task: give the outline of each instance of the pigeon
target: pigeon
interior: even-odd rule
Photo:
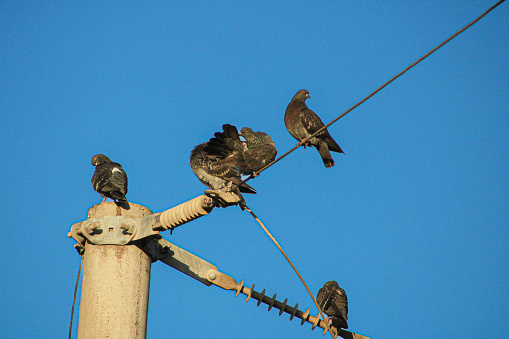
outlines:
[[[193,172],[203,184],[213,190],[218,190],[228,192],[232,192],[240,197],[240,208],[245,209],[245,201],[241,194],[242,193],[256,194],[256,190],[246,183],[242,183],[240,172],[235,168],[234,152],[240,151],[245,147],[240,139],[236,127],[229,125],[223,128],[224,132],[215,133],[215,137],[204,143],[195,146],[191,152],[190,159],[190,165]]]
[[[286,127],[292,136],[299,141],[296,145],[300,146],[303,140],[309,137],[324,125],[320,118],[311,110],[306,105],[305,100],[310,98],[308,91],[304,89],[297,92],[287,107],[284,120]],[[334,140],[326,129],[325,129],[316,136],[308,140],[304,146],[312,146],[316,147],[324,163],[325,167],[330,168],[335,164],[330,152],[331,151],[340,153],[344,153],[338,144]]]
[[[101,154],[97,154],[92,157],[91,161],[92,165],[96,167],[92,179],[92,185],[94,190],[98,192],[100,196],[104,198],[102,203],[108,198],[113,199],[117,205],[122,207],[129,206],[126,198],[126,194],[128,190],[128,181],[126,173],[120,164],[111,161],[106,155]]]
[[[247,170],[253,172],[257,171],[275,160],[277,154],[277,150],[274,142],[270,136],[263,132],[253,132],[252,128],[242,127],[240,136],[245,137],[247,149],[242,152],[242,157],[247,165]]]
[[[247,144],[240,139],[238,131],[236,127],[228,124],[223,124],[223,132],[218,132],[214,133],[214,137],[210,139],[205,148],[205,151],[209,157],[213,157],[221,160],[222,164],[235,168],[237,171],[241,171],[241,167],[247,167],[243,159],[242,154],[247,148]]]
[[[191,168],[200,181],[209,188],[215,190],[220,190],[226,187],[231,187],[231,184],[240,184],[242,181],[239,172],[233,167],[229,165],[229,159],[226,160],[219,158],[214,154],[207,152],[208,141],[193,148],[190,158],[190,162]],[[256,190],[245,183],[242,183],[239,188],[241,193],[247,193],[256,194]]]
[[[332,318],[332,325],[338,329],[341,328],[348,328],[347,320],[348,308],[348,302],[346,292],[340,287],[336,281],[328,281],[318,292],[316,298],[318,305],[323,312]]]
[[[240,136],[244,137],[245,142],[241,141],[237,128],[226,123],[223,127],[223,132],[216,132],[214,138],[211,138],[206,149],[207,153],[219,157],[222,163],[236,169],[241,175],[250,175],[254,172],[260,169],[274,160],[276,156],[277,152],[275,144],[268,134],[261,132],[254,132],[251,128],[245,127],[241,129]]]

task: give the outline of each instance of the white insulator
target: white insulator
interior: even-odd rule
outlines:
[[[160,218],[160,222],[163,227],[171,229],[198,218],[209,213],[203,206],[206,206],[205,202],[206,196],[202,195],[184,203],[167,210],[161,213]]]

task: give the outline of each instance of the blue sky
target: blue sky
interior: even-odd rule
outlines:
[[[308,105],[327,123],[490,7],[495,1],[472,1],[322,1],[254,1],[90,2],[1,1],[0,6],[0,87],[2,179],[1,217],[4,241],[0,249],[0,327],[3,338],[66,337],[79,258],[66,235],[72,224],[86,219],[88,209],[102,200],[91,186],[91,157],[99,152],[122,164],[129,175],[129,200],[159,212],[202,194],[205,188],[189,169],[189,153],[194,146],[209,139],[225,123],[270,133],[281,155],[296,144],[283,124],[284,108],[298,89],[310,90]],[[246,197],[248,204],[271,230],[315,293],[327,280],[337,280],[349,295],[349,329],[376,338],[468,338],[482,332],[491,337],[508,337],[507,313],[509,277],[509,163],[508,158],[509,8],[505,2],[488,16],[328,129],[346,155],[333,154],[337,166],[326,170],[315,149],[299,149],[249,183],[259,192]],[[214,286],[207,287],[160,263],[152,264],[148,338],[260,338],[320,338],[322,334],[265,308]],[[274,245],[248,213],[234,207],[218,210],[163,237],[216,265],[222,272],[279,298],[317,312],[300,281]]]

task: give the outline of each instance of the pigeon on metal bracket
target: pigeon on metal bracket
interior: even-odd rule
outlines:
[[[96,167],[92,179],[92,185],[94,190],[98,192],[100,196],[104,198],[102,203],[108,198],[113,199],[117,205],[129,210],[129,205],[126,196],[128,189],[128,181],[126,173],[120,164],[111,161],[106,155],[101,154],[97,154],[92,157],[91,161],[92,165]]]
[[[208,142],[195,146],[191,153],[190,160],[191,169],[202,183],[211,189],[218,190],[232,186],[232,184],[240,184],[242,181],[240,175],[236,169],[228,164],[230,159],[224,159],[218,158],[215,154],[209,153],[207,151]],[[245,183],[239,187],[241,193],[247,193],[256,194],[256,190]]]
[[[306,105],[305,100],[310,98],[308,91],[303,89],[297,92],[287,107],[285,114],[284,120],[286,127],[292,136],[299,141],[296,145],[300,146],[303,140],[307,138],[324,126],[320,118],[311,110]],[[303,146],[313,146],[317,148],[324,163],[327,168],[334,166],[334,161],[330,153],[332,151],[340,153],[344,153],[338,144],[334,140],[326,129],[325,129],[309,140]]]
[[[346,292],[340,287],[336,281],[328,281],[318,292],[316,298],[318,305],[323,312],[332,318],[332,325],[338,329],[341,328],[348,328],[347,320],[348,308],[348,302]]]

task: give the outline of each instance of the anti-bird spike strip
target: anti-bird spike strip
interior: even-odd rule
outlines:
[[[265,296],[265,289],[263,289],[261,293],[254,290],[254,284],[249,288],[243,286],[244,280],[238,283],[231,277],[211,268],[206,275],[208,280],[212,283],[224,289],[236,291],[235,295],[236,297],[241,293],[247,296],[246,302],[252,298],[258,300],[257,305],[258,307],[262,302],[269,305],[268,310],[269,312],[273,307],[280,310],[279,315],[281,316],[283,312],[290,314],[290,320],[292,320],[295,316],[302,319],[301,324],[302,325],[306,322],[312,323],[312,330],[314,330],[317,326],[323,329],[323,336],[327,331],[325,321],[321,319],[319,313],[316,317],[309,314],[310,310],[309,308],[304,312],[298,309],[298,302],[294,307],[287,305],[287,299],[282,302],[276,300],[276,294],[272,297]],[[370,339],[366,337],[355,333],[340,329],[338,335],[344,338],[359,339]],[[333,328],[331,328],[333,336],[337,339],[338,332]]]

